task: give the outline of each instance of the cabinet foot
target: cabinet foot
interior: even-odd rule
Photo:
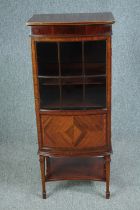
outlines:
[[[42,194],[42,198],[45,199],[46,199],[46,192],[43,192]]]
[[[106,199],[109,199],[110,197],[110,192],[106,192]]]

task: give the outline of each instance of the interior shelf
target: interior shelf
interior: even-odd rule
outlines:
[[[39,77],[40,84],[41,82],[42,84],[43,85],[69,85],[78,84],[76,85],[81,84],[105,84],[106,80],[106,76],[105,75],[102,75],[98,76],[83,76],[71,77],[73,76],[65,77]]]
[[[71,79],[75,78],[88,77],[88,78],[91,77],[104,77],[107,75],[105,74],[98,74],[98,73],[94,75],[82,75],[76,76],[78,75],[74,76],[70,75],[71,76],[46,76],[38,75],[38,78],[51,78],[49,79],[53,78],[51,79],[56,78],[63,78],[63,79],[67,78]]]

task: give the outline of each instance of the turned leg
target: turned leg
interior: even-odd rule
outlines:
[[[110,160],[110,155],[106,156],[105,157],[105,165],[106,179],[106,199],[109,199],[110,197],[109,185],[110,183],[110,162],[111,158]]]
[[[42,195],[43,199],[46,199],[46,193],[45,180],[45,157],[44,156],[40,156],[40,166],[41,174],[42,188]]]

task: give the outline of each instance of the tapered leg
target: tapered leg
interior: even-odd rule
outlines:
[[[111,158],[110,160],[110,155],[106,156],[105,157],[105,164],[106,178],[106,199],[109,199],[110,197],[109,185],[110,183],[110,162]]]
[[[41,174],[42,188],[42,195],[43,199],[46,199],[46,193],[45,180],[45,157],[44,156],[40,156],[40,166]]]
[[[46,160],[46,177],[50,176],[49,175],[50,168],[48,167],[50,167],[49,162],[49,157],[47,155]]]

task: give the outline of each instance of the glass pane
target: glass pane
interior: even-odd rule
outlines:
[[[40,97],[40,105],[41,109],[50,109],[59,108],[60,106],[60,93],[59,86],[57,85],[49,85],[47,84],[45,79],[39,79],[39,83]]]
[[[89,41],[84,43],[84,47],[85,65],[85,74],[88,75],[97,75],[106,74],[106,41],[104,40],[102,41]]]
[[[36,45],[37,54],[38,70],[38,75],[41,76],[55,76],[59,75],[59,71],[58,58],[58,54],[57,43],[45,42],[37,42]]]
[[[82,74],[82,43],[80,42],[70,42],[68,43],[60,43],[60,55],[61,71],[62,76],[80,75]]]
[[[106,106],[106,88],[105,84],[100,85],[96,84],[87,84],[89,85],[85,85],[85,107],[87,106],[95,108],[97,107],[98,108],[105,108]]]
[[[64,107],[73,108],[71,107],[76,108],[81,107],[83,102],[83,86],[81,85],[66,85],[62,86],[62,105],[64,109]]]
[[[84,58],[82,62],[82,42],[63,42],[59,44],[60,48],[59,50],[57,43],[45,42],[36,42],[38,68],[39,76],[49,76],[49,78],[39,78],[40,104],[41,109],[74,109],[87,109],[106,108],[106,41],[85,41],[84,44]],[[86,66],[85,67],[85,75],[83,75],[82,67]],[[60,52],[60,61],[58,59],[58,52]],[[60,68],[61,74],[59,74],[59,62],[60,62]],[[85,65],[81,64],[84,60]]]

